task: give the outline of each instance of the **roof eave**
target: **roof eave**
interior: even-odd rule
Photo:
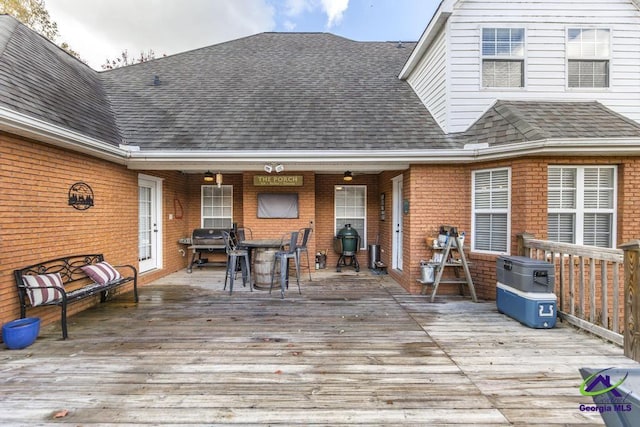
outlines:
[[[475,161],[482,161],[506,159],[529,156],[577,156],[581,157],[590,156],[640,156],[640,137],[620,137],[618,138],[552,138],[539,140],[489,146],[485,144],[471,148],[475,153]]]
[[[422,57],[446,23],[453,12],[453,7],[457,0],[442,0],[442,1],[421,37],[405,64],[398,77],[399,79],[403,80],[407,79]]]
[[[89,155],[120,164],[125,164],[130,151],[85,135],[75,131],[52,124],[43,120],[26,115],[4,107],[0,107],[0,130],[54,146]]]
[[[471,163],[531,156],[640,156],[640,137],[635,138],[548,139],[490,146],[486,144],[472,144],[460,149],[400,150],[378,150],[370,151],[346,150],[324,151],[321,158],[316,151],[289,151],[285,152],[269,151],[225,151],[153,152],[143,151],[131,153],[126,165],[131,169],[140,170],[180,170],[186,172],[193,172],[216,168],[226,172],[236,172],[262,170],[264,164],[276,162],[285,164],[286,170],[324,172],[346,170],[365,172],[379,172],[387,170],[405,170],[411,165],[422,164],[430,164]]]

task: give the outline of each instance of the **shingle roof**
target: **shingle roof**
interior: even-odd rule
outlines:
[[[457,135],[459,139],[469,143],[486,143],[493,145],[549,139],[588,138],[605,138],[640,137],[640,124],[618,114],[597,102],[551,102],[529,101],[509,101],[499,100],[487,112],[464,133]]]
[[[117,145],[120,141],[118,130],[98,73],[8,15],[0,15],[0,105],[59,126],[70,129],[105,142]]]
[[[257,35],[102,73],[122,133],[129,143],[140,146],[142,150],[239,150],[416,149],[452,147],[449,141],[408,84],[396,78],[414,44],[407,43],[400,49],[395,42],[356,42],[326,33],[263,33]],[[153,85],[155,75],[161,84]]]
[[[391,42],[356,42],[326,33],[265,33],[101,73],[91,69],[11,17],[0,14],[0,105],[113,145],[124,141],[145,151],[196,151],[317,150],[320,157],[322,150],[413,150],[460,148],[467,143],[486,143],[493,145],[549,139],[640,137],[640,125],[595,102],[498,101],[465,133],[445,135],[406,81],[397,77],[415,43],[405,43],[402,48]]]

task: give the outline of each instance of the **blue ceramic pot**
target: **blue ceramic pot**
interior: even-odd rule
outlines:
[[[35,341],[39,333],[40,325],[40,318],[24,318],[5,323],[2,327],[2,340],[9,349],[22,349],[27,347]]]

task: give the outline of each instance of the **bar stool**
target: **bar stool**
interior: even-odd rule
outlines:
[[[271,274],[271,282],[269,292],[271,293],[272,288],[273,288],[276,263],[280,262],[280,274],[281,296],[282,300],[284,298],[285,288],[288,288],[288,280],[289,260],[293,259],[295,263],[297,284],[300,295],[301,293],[299,278],[299,272],[300,272],[297,252],[299,231],[291,232],[290,241],[287,248],[276,252]]]
[[[250,263],[249,254],[247,249],[238,249],[237,246],[229,232],[225,231],[222,231],[227,257],[227,264],[226,268],[224,289],[226,289],[228,279],[229,279],[230,289],[230,295],[232,291],[238,263],[240,263],[243,281],[243,286],[246,286],[247,279],[248,280],[251,293],[253,290],[251,280]]]
[[[303,235],[301,244],[296,247],[297,256],[298,258],[298,262],[300,266],[300,270],[302,270],[304,266],[303,266],[301,261],[301,257],[302,251],[306,253],[307,262],[306,267],[309,273],[309,280],[312,281],[311,275],[309,254],[308,252],[307,245],[310,235],[312,231],[312,228],[304,228],[299,231]]]

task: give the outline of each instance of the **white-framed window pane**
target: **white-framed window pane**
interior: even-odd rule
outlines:
[[[569,60],[568,66],[569,74],[568,78],[569,87],[576,88],[604,88],[609,86],[609,74],[608,67],[609,61],[600,60],[596,61],[592,60]]]
[[[584,244],[589,245],[603,247],[611,247],[612,241],[611,242],[612,230],[612,214],[606,214],[586,213],[584,216]]]
[[[203,185],[201,190],[202,220],[202,227],[207,228],[231,228],[233,224],[233,187],[229,185],[223,185],[219,189],[217,185]]]
[[[139,234],[138,238],[139,246],[139,261],[143,261],[151,258],[152,252],[152,192],[151,188],[141,186],[139,189]]]
[[[576,205],[576,168],[549,168],[548,173],[548,205],[549,209],[574,209]]]
[[[475,232],[474,241],[476,241],[474,248],[477,250],[482,250],[494,252],[506,252],[507,248],[508,234],[507,235],[508,225],[508,216],[506,213],[502,214],[483,214],[476,214],[475,223]]]
[[[482,52],[483,56],[524,56],[524,28],[482,28]]]
[[[525,33],[523,28],[483,28],[481,37],[482,65],[482,87],[524,87],[524,65],[525,43]]]
[[[366,186],[350,185],[335,186],[334,193],[335,215],[334,222],[336,235],[341,228],[346,224],[351,224],[351,227],[357,231],[361,239],[361,249],[366,248]]]
[[[473,246],[474,250],[504,253],[508,251],[509,233],[510,174],[508,169],[496,169],[492,170],[474,171],[473,176],[473,210],[474,214],[473,229]]]
[[[548,213],[548,239],[552,241],[566,243],[575,243],[575,214],[569,213]]]
[[[548,170],[548,238],[552,241],[604,247],[612,247],[614,243],[616,176],[616,166],[550,166]]]
[[[584,173],[584,205],[585,209],[612,209],[614,196],[614,177],[612,168],[585,168]]]
[[[503,60],[485,59],[483,62],[483,70],[482,74],[483,82],[483,87],[523,87],[523,60],[518,60],[514,61],[510,60]]]
[[[604,88],[609,87],[609,66],[611,50],[610,45],[610,29],[588,28],[569,28],[567,31],[567,44],[566,48],[568,63],[568,87],[573,88]]]
[[[567,53],[568,57],[573,59],[580,58],[602,58],[610,56],[610,30],[598,28],[569,28],[567,32]]]

